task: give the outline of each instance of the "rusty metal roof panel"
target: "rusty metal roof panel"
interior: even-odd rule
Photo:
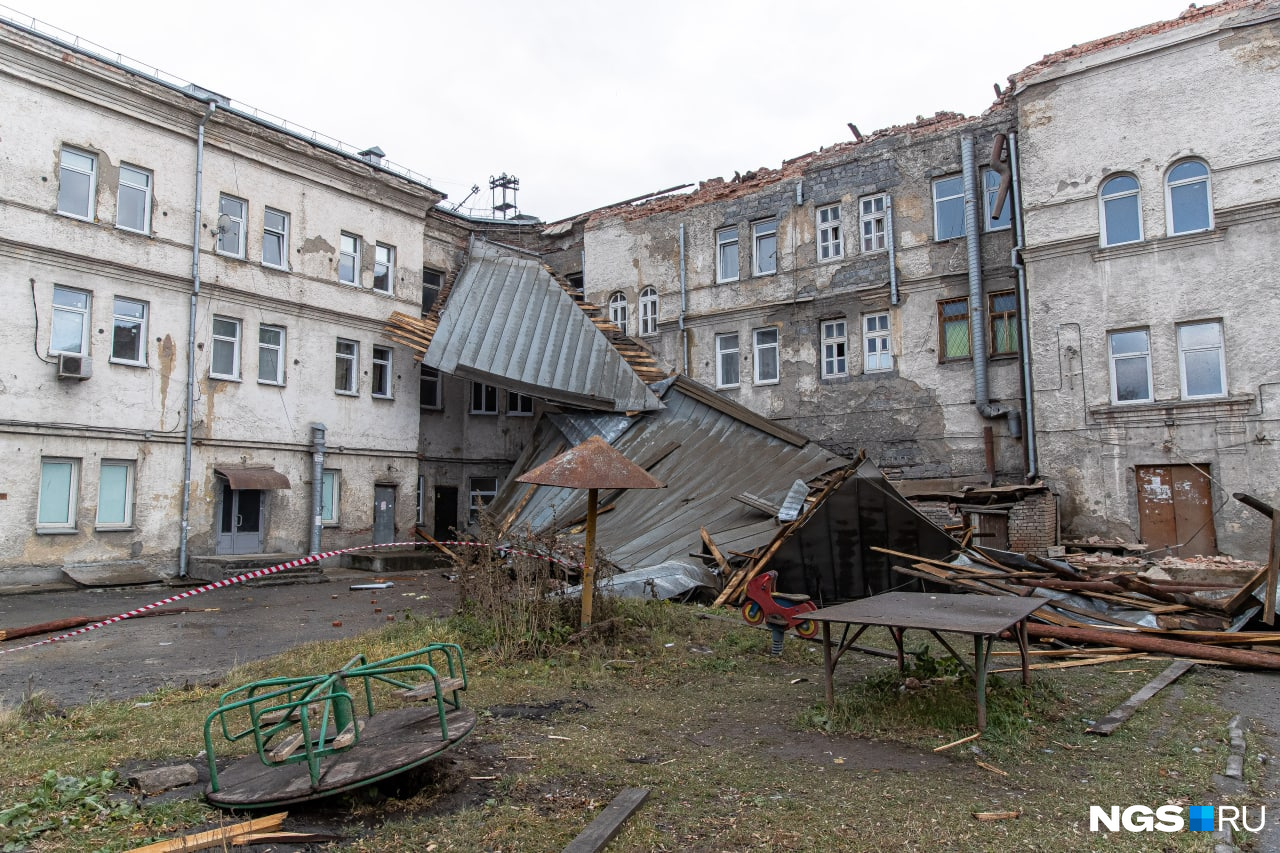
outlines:
[[[575,489],[660,489],[665,485],[649,474],[599,436],[592,437],[518,477],[519,482],[563,487]]]
[[[269,466],[233,465],[215,465],[214,470],[226,478],[230,487],[237,490],[245,489],[262,490],[291,489],[291,484],[286,475]]]
[[[615,412],[656,410],[662,404],[589,317],[538,260],[482,242],[472,248],[466,267],[454,285],[452,295],[440,314],[439,323],[423,359],[424,363],[441,371],[582,408]]]

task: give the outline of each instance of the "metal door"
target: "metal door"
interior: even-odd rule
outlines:
[[[221,480],[221,508],[218,535],[215,550],[217,554],[254,554],[262,552],[263,517],[264,502],[262,490],[252,489],[233,490],[225,480]]]
[[[454,531],[458,525],[458,488],[449,486],[435,486],[433,500],[433,538],[440,540],[449,540],[453,538]]]
[[[1137,492],[1141,539],[1157,557],[1168,555],[1175,556],[1212,555],[1217,553],[1208,465],[1136,466]]]
[[[395,513],[396,491],[395,486],[383,485],[375,485],[374,504],[373,543],[378,544],[390,543],[395,541]]]

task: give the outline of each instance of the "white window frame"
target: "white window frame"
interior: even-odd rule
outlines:
[[[393,399],[393,351],[392,347],[372,346],[372,383],[371,396],[380,399]]]
[[[64,457],[42,457],[37,504],[36,532],[76,532],[77,528],[76,512],[78,503],[80,459]],[[46,473],[46,467],[53,465],[69,465],[69,473],[66,494],[56,508],[61,508],[60,516],[52,520],[46,519],[43,514],[45,509],[46,489],[49,484],[49,478]]]
[[[86,291],[54,284],[51,305],[51,324],[49,350],[50,355],[67,354],[89,356],[89,332],[92,314],[92,293]],[[67,318],[77,317],[80,327],[80,338],[77,350],[55,347],[55,331],[59,325],[60,318]],[[58,304],[59,293],[70,294],[84,297],[84,307]]]
[[[265,206],[263,218],[262,265],[276,269],[289,269],[289,244],[290,214],[280,210]],[[273,242],[279,246],[280,264],[275,264],[267,260],[267,247]],[[273,227],[270,221],[272,217],[278,217],[281,221],[279,227]]]
[[[498,488],[498,477],[468,477],[469,505],[468,518],[470,522],[476,522],[480,510],[492,503],[496,496]]]
[[[257,380],[259,384],[263,384],[281,386],[285,385],[285,360],[287,340],[286,328],[280,326],[260,323],[259,328],[258,355],[258,373]],[[274,352],[276,356],[276,370],[274,375],[264,376],[263,369],[264,365],[263,352]],[[278,341],[274,343],[263,339],[265,333],[278,333]]]
[[[113,319],[111,348],[109,362],[133,366],[147,366],[147,337],[149,305],[143,301],[116,295],[113,299]],[[116,329],[122,326],[136,326],[138,330],[137,351],[135,359],[118,356],[116,346]],[[140,309],[140,317],[121,313],[121,302],[136,306]]]
[[[246,250],[246,234],[248,203],[243,199],[224,193],[219,195],[219,204],[217,222],[216,252],[229,257],[244,258]],[[238,215],[234,214],[226,208],[230,206],[238,206]],[[227,246],[231,243],[227,236],[233,232],[235,238],[234,245]],[[224,223],[224,215],[227,223],[234,223],[234,228],[228,228]]]
[[[844,377],[848,375],[848,340],[847,321],[843,318],[823,321],[821,325],[821,376],[825,379]]]
[[[359,396],[359,384],[358,373],[360,353],[360,342],[351,339],[337,338],[335,348],[335,393],[347,396]],[[345,364],[348,371],[347,382],[345,386],[338,384],[339,377],[338,366]]]
[[[859,198],[859,242],[862,254],[871,254],[887,250],[887,210],[889,202],[887,192],[871,195]]]
[[[211,326],[211,344],[209,374],[210,378],[229,381],[239,381],[241,368],[241,349],[240,342],[243,325],[240,319],[217,315],[213,315]],[[215,373],[218,360],[217,356],[220,346],[230,346],[232,351],[232,370],[228,373]],[[232,323],[234,327],[234,335],[218,334],[217,329],[218,322]]]
[[[740,367],[738,360],[740,353],[739,335],[735,333],[724,333],[715,335],[716,364],[715,369],[716,389],[723,389],[738,388],[740,384]],[[731,382],[725,369],[728,363],[733,365],[733,376]]]
[[[420,368],[419,384],[420,400],[420,409],[438,410],[442,408],[442,379],[439,371],[424,364]],[[432,390],[429,402],[422,390],[429,386]]]
[[[893,355],[890,317],[888,312],[874,312],[862,315],[863,351],[863,373],[867,374],[893,371]]]
[[[1164,182],[1167,234],[1172,236],[1202,232],[1212,230],[1214,226],[1211,178],[1210,170],[1207,163],[1197,158],[1179,160],[1170,167]],[[1205,216],[1207,223],[1204,227],[1177,230],[1174,215],[1173,194],[1176,189],[1187,187],[1199,183],[1203,183],[1204,189]],[[1172,180],[1173,171],[1186,164],[1193,164],[1203,167],[1205,174],[1177,180]]]
[[[498,394],[499,389],[495,386],[480,382],[474,381],[471,384],[471,398],[469,410],[469,414],[478,415],[497,415],[499,411]]]
[[[740,274],[740,253],[737,225],[720,229],[715,232],[716,244],[716,283],[725,283],[739,280]],[[734,260],[731,265],[726,257],[726,253],[731,247]]]
[[[616,291],[610,295],[608,304],[609,320],[625,334],[628,330],[629,310],[629,303],[625,294],[621,291]]]
[[[339,516],[341,481],[341,469],[326,469],[322,471],[320,520],[323,527],[336,527],[340,525]]]
[[[1100,185],[1098,198],[1100,233],[1099,242],[1102,247],[1123,245],[1140,242],[1144,239],[1144,231],[1140,192],[1141,185],[1136,176],[1128,173],[1110,174]],[[1108,241],[1107,216],[1107,201],[1118,201],[1132,196],[1136,203],[1137,236],[1134,240]],[[1106,187],[1115,180],[1125,178],[1133,181],[1135,185],[1132,189],[1119,190],[1108,193]]]
[[[361,239],[358,235],[340,231],[337,274],[339,283],[360,286],[360,267]],[[344,278],[343,269],[344,261],[349,262],[351,269],[350,277]],[[345,244],[348,240],[352,244],[349,252]]]
[[[639,334],[644,337],[658,334],[658,323],[659,301],[658,291],[653,286],[648,286],[641,291],[639,298]]]
[[[983,192],[983,232],[993,232],[1011,229],[1012,217],[1011,213],[1013,198],[1012,191],[1007,195],[999,219],[993,221],[992,215],[1003,178],[1000,172],[990,168],[984,168],[982,172]]]
[[[417,485],[415,515],[415,523],[420,526],[424,524],[425,514],[425,499],[426,477],[422,475],[417,476]]]
[[[128,460],[105,459],[100,462],[98,497],[95,521],[95,529],[104,530],[114,530],[133,529],[133,520],[135,472],[135,462]],[[124,469],[124,486],[117,520],[103,520],[104,500],[104,475],[108,469]]]
[[[1124,405],[1150,403],[1154,401],[1150,343],[1150,330],[1145,328],[1111,330],[1107,332],[1107,347],[1110,379],[1111,401],[1114,405]],[[1147,396],[1141,399],[1119,400],[1116,373],[1117,362],[1141,358],[1145,365],[1147,389]],[[1146,350],[1139,352],[1117,354],[1113,352],[1113,343],[1116,335],[1140,333],[1146,337]]]
[[[767,327],[753,330],[753,384],[758,385],[765,385],[778,384],[780,380],[781,367],[780,360],[780,330],[776,327]],[[772,352],[774,376],[767,376],[762,369],[770,349]]]
[[[60,151],[58,192],[56,204],[58,213],[67,216],[85,221],[94,221],[96,204],[97,158],[95,154],[69,146],[62,146]],[[83,201],[85,213],[63,207],[63,190],[66,185],[65,171],[88,177],[87,196],[73,201]],[[89,162],[87,170],[81,163],[68,162],[67,153],[77,157],[86,158]]]
[[[149,170],[128,164],[122,163],[119,170],[119,179],[117,197],[117,217],[116,224],[118,228],[138,233],[149,234],[151,222],[151,205],[153,173]],[[142,193],[141,210],[143,218],[139,228],[122,222],[123,199],[127,192]]]
[[[753,276],[762,276],[776,274],[778,267],[778,220],[775,216],[752,223],[752,262]],[[767,252],[765,245],[772,242],[772,252]],[[769,266],[763,264],[768,260]]]
[[[1225,369],[1225,345],[1222,322],[1217,320],[1180,323],[1177,328],[1181,390],[1182,399],[1213,399],[1227,396],[1227,385]],[[1187,355],[1197,353],[1213,353],[1217,353],[1218,374],[1220,391],[1215,393],[1199,394],[1191,394],[1187,382],[1188,373]],[[1184,340],[1184,332],[1189,329],[1199,327],[1213,328],[1217,334],[1217,342],[1212,344],[1187,345]]]
[[[534,398],[516,391],[508,390],[506,398],[507,415],[515,417],[529,417],[533,415],[534,403]]]
[[[934,221],[934,242],[941,242],[952,239],[962,238],[966,236],[966,225],[964,217],[964,175],[951,175],[935,178],[932,182],[932,186]],[[960,229],[958,233],[950,233],[944,236],[942,233],[940,212],[944,203],[952,204],[959,203],[961,215],[960,222]],[[938,195],[943,184],[955,181],[958,188],[954,193],[943,196]]]
[[[428,315],[439,299],[444,279],[444,273],[424,266],[422,275],[423,297],[421,311],[422,316]],[[430,299],[427,298],[430,292]]]
[[[838,260],[843,257],[843,235],[841,223],[841,208],[839,203],[818,207],[815,211],[815,217],[818,236],[817,245],[817,255],[820,263]]]
[[[373,289],[378,292],[391,294],[394,289],[395,247],[387,244],[375,243],[373,275]],[[379,286],[380,276],[383,280],[385,286]]]

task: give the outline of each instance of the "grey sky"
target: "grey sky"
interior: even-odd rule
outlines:
[[[1073,3],[794,0],[790,4],[757,0],[652,0],[644,3],[568,0],[354,4],[329,0],[242,3],[140,0],[111,4],[95,0],[8,0],[16,9],[137,60],[359,147],[380,145],[391,159],[424,175],[457,202],[477,183],[483,190],[470,205],[488,206],[488,177],[505,171],[521,178],[520,209],[549,221],[668,186],[765,166],[850,138],[847,121],[866,133],[944,109],[977,115],[993,101],[992,85],[1051,51],[1178,14],[1186,5],[1172,0],[1077,0]]]

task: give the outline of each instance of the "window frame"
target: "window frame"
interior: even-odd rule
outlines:
[[[339,283],[358,287],[361,286],[360,277],[361,236],[349,232],[341,231],[339,241],[338,254],[337,275]],[[343,278],[343,267],[345,259],[349,259],[351,269],[350,278]],[[352,249],[348,252],[343,244],[347,239],[351,241]]]
[[[738,226],[734,225],[715,230],[716,249],[715,262],[717,284],[733,282],[740,280],[740,268],[741,264]],[[732,270],[730,275],[729,264],[726,258],[726,253],[731,247],[733,255]]]
[[[780,382],[781,367],[780,360],[780,330],[775,326],[757,328],[752,330],[753,360],[753,385],[774,385]],[[762,375],[762,356],[766,355],[772,349],[774,374],[772,378]],[[772,342],[766,340],[771,333],[773,338]]]
[[[820,374],[823,379],[843,378],[849,376],[848,363],[848,323],[846,318],[834,318],[820,321]]]
[[[37,492],[36,533],[71,533],[78,532],[77,517],[81,461],[79,458],[54,456],[46,457],[42,456],[40,460],[40,472],[39,487]],[[67,479],[67,492],[63,506],[65,510],[65,520],[61,519],[50,521],[44,519],[46,491],[46,465],[69,465],[69,475]]]
[[[1107,350],[1110,384],[1110,398],[1113,405],[1149,404],[1154,402],[1154,389],[1152,375],[1150,328],[1145,327],[1107,330]],[[1146,371],[1146,397],[1139,399],[1119,400],[1116,372],[1117,361],[1137,359],[1144,359]],[[1113,349],[1115,337],[1120,334],[1142,333],[1146,340],[1146,349],[1139,353],[1126,353],[1116,354]]]
[[[741,387],[741,373],[738,361],[740,354],[740,340],[737,332],[716,334],[714,338],[716,358],[715,367],[716,389],[731,389]],[[728,364],[733,364],[733,382],[725,381],[727,377],[725,367],[727,366],[726,357],[730,357]],[[732,347],[722,346],[732,338]]]
[[[647,286],[641,291],[638,302],[639,314],[639,327],[638,332],[640,336],[650,336],[658,334],[659,295],[657,289],[652,286]]]
[[[1145,239],[1141,198],[1141,183],[1135,174],[1127,172],[1119,172],[1107,176],[1098,187],[1098,202],[1100,233],[1099,242],[1100,247],[1121,246],[1141,242]],[[1137,235],[1134,239],[1111,242],[1108,235],[1108,202],[1117,202],[1131,197],[1135,199],[1135,216],[1137,228]],[[1109,196],[1106,187],[1119,179],[1129,179],[1136,185],[1131,189],[1113,191]]]
[[[506,393],[506,412],[509,417],[531,417],[534,412],[534,400],[532,396],[508,389]]]
[[[336,394],[347,396],[359,396],[359,375],[360,341],[338,337],[335,346],[335,384],[334,389]],[[348,370],[348,380],[345,386],[339,384],[339,368],[344,362]],[[344,345],[349,347],[349,351],[343,352]]]
[[[894,371],[894,360],[892,342],[892,325],[889,311],[863,313],[860,323],[863,341],[862,353],[863,363],[863,374],[886,373]],[[870,343],[883,341],[883,347],[877,343],[875,357],[873,361]],[[873,323],[877,326],[874,330],[870,327]],[[886,358],[888,362],[887,366],[882,363]],[[880,320],[884,320],[881,328]]]
[[[817,231],[817,262],[828,263],[842,259],[844,255],[843,248],[844,243],[840,202],[815,208],[815,223]]]
[[[779,222],[776,216],[754,221],[751,225],[752,247],[752,277],[758,277],[776,274],[778,270],[778,232]],[[763,249],[763,245],[771,240],[773,249],[771,256],[772,265],[767,269],[762,266],[761,262],[767,254]]]
[[[419,378],[419,404],[421,409],[438,410],[442,409],[442,380],[440,372],[436,369],[421,363]],[[425,398],[423,391],[426,387],[432,387],[431,402],[424,402]]]
[[[987,334],[988,353],[992,358],[1017,356],[1021,351],[1020,328],[1017,294],[1016,290],[995,291],[987,294]],[[1013,348],[1000,350],[996,349],[997,335],[997,319],[1010,325]],[[1008,309],[997,309],[997,299],[1012,299],[1012,307]],[[1007,330],[1006,335],[1011,335]]]
[[[394,290],[394,276],[396,249],[393,245],[375,242],[372,289],[380,293],[391,294]],[[385,283],[384,287],[379,287],[380,267],[382,271],[381,276]]]
[[[1225,337],[1222,320],[1202,320],[1177,324],[1176,330],[1180,378],[1180,391],[1182,399],[1189,400],[1220,399],[1229,395],[1225,367]],[[1186,357],[1190,353],[1212,352],[1216,350],[1217,356],[1219,386],[1221,390],[1215,393],[1203,394],[1190,394],[1187,382],[1188,372]],[[1214,327],[1217,333],[1217,341],[1215,345],[1199,345],[1189,346],[1184,344],[1183,335],[1184,331],[1195,327]]]
[[[240,381],[241,375],[241,342],[243,334],[243,323],[240,319],[213,314],[210,332],[210,353],[209,378],[222,381]],[[232,373],[215,373],[219,343],[225,345],[229,343],[232,348]],[[235,334],[232,338],[225,335],[219,335],[216,330],[216,324],[220,321],[233,324],[235,328]]]
[[[1164,186],[1167,236],[1178,236],[1187,234],[1202,233],[1213,230],[1214,226],[1211,177],[1211,170],[1206,162],[1199,158],[1184,158],[1170,165],[1163,182]],[[1174,199],[1175,190],[1189,187],[1195,184],[1204,184],[1204,217],[1207,224],[1203,227],[1191,228],[1180,230],[1176,229]],[[1204,174],[1189,178],[1173,180],[1173,173],[1179,168],[1188,164],[1193,164],[1203,167]]]
[[[267,206],[263,212],[262,265],[274,269],[289,270],[289,245],[290,213]],[[266,255],[269,238],[277,243],[279,247],[281,261],[278,265],[268,261]],[[269,220],[272,216],[280,217],[282,223],[279,228],[270,227]]]
[[[149,305],[146,301],[115,295],[113,299],[112,335],[109,362],[123,365],[147,367],[147,336]],[[135,358],[128,358],[118,355],[116,333],[122,324],[137,324],[138,334],[136,345],[137,353]],[[121,313],[120,306],[122,302],[140,306],[142,316],[136,317]]]
[[[258,340],[258,359],[257,380],[258,384],[277,386],[284,386],[286,382],[286,362],[287,332],[285,327],[273,324],[260,324]],[[263,378],[263,354],[264,350],[277,352],[275,378]],[[263,331],[277,332],[279,336],[278,343],[271,343],[263,341]]]
[[[608,314],[610,322],[626,334],[628,329],[629,313],[629,300],[623,291],[618,290],[610,294],[608,301]]]
[[[242,259],[246,257],[248,214],[248,204],[246,200],[224,193],[219,193],[218,218],[218,230],[215,245],[215,253],[222,255]],[[224,246],[224,239],[229,231],[222,230],[222,218],[225,214],[229,221],[236,223],[235,232],[237,236],[237,242],[234,251],[228,251]],[[224,205],[229,202],[239,205],[240,212],[238,217],[231,214],[224,210]]]
[[[120,163],[117,193],[116,227],[133,233],[150,234],[152,190],[154,178],[153,171],[127,163]],[[143,196],[141,207],[142,219],[141,226],[136,228],[121,222],[123,206],[122,201],[126,188],[133,191],[141,191]],[[125,183],[126,171],[142,176],[145,180],[145,186],[139,186],[134,183]]]
[[[341,469],[323,468],[322,473],[322,478],[320,486],[321,499],[320,520],[322,527],[340,527]],[[326,516],[326,507],[329,512]]]
[[[988,233],[1012,229],[1012,209],[1013,195],[1011,190],[1006,199],[1000,218],[993,221],[991,216],[1003,177],[997,170],[988,167],[981,169],[981,178],[983,190],[983,232]]]
[[[888,217],[889,197],[888,193],[878,193],[858,198],[859,222],[859,246],[862,254],[872,254],[888,251]],[[877,202],[880,202],[879,209],[875,209]],[[867,229],[867,225],[871,225],[871,233]],[[867,205],[871,205],[871,210],[867,210]]]
[[[54,284],[51,299],[51,323],[48,355],[68,355],[88,357],[90,336],[89,332],[91,325],[93,296],[92,292],[62,285]],[[58,319],[60,315],[78,315],[80,327],[79,351],[55,348],[55,331],[58,326]],[[84,308],[57,304],[57,299],[59,292],[79,295],[84,297]]]
[[[94,222],[96,210],[96,187],[98,175],[98,158],[96,154],[72,146],[62,145],[59,152],[59,178],[58,189],[55,205],[57,213],[83,221]],[[63,190],[67,183],[63,174],[64,170],[88,177],[87,193],[84,201],[86,213],[63,208]],[[68,153],[88,159],[91,163],[87,172],[81,167],[67,163],[65,156]]]
[[[371,349],[372,368],[371,373],[371,397],[378,399],[394,399],[394,375],[393,371],[394,355],[393,348],[374,345]]]
[[[425,316],[430,313],[440,296],[445,276],[443,272],[427,267],[423,267],[422,280],[422,286],[423,290],[421,308],[421,315]],[[428,291],[432,291],[430,301],[427,297]]]
[[[495,416],[499,414],[498,388],[490,384],[472,380],[471,385],[470,404],[467,414],[476,415]],[[492,401],[490,406],[490,396]]]
[[[134,460],[104,459],[99,463],[99,477],[98,498],[95,516],[95,530],[125,530],[132,529],[134,525],[135,487],[135,464]],[[124,468],[124,487],[120,511],[121,521],[103,521],[103,477],[104,469]]]
[[[964,213],[964,175],[950,175],[934,178],[931,183],[932,190],[933,206],[934,241],[941,242],[953,239],[966,238],[967,226]],[[956,233],[950,233],[945,236],[942,235],[941,219],[940,215],[942,203],[959,204],[960,208],[960,230]],[[955,194],[939,197],[940,186],[951,181],[957,182],[958,190]]]
[[[937,300],[939,342],[938,357],[939,363],[964,361],[973,359],[972,330],[972,313],[968,297],[957,297]],[[965,337],[967,352],[963,355],[947,355],[947,335],[946,331],[949,325],[963,322],[965,329]],[[963,314],[946,315],[944,306],[961,304],[965,307]]]
[[[491,504],[496,497],[499,485],[497,476],[482,476],[480,477],[468,477],[468,522],[473,523],[478,520],[480,510]],[[478,487],[482,482],[486,485],[492,481],[492,489]],[[481,501],[477,498],[487,495],[489,499]]]

